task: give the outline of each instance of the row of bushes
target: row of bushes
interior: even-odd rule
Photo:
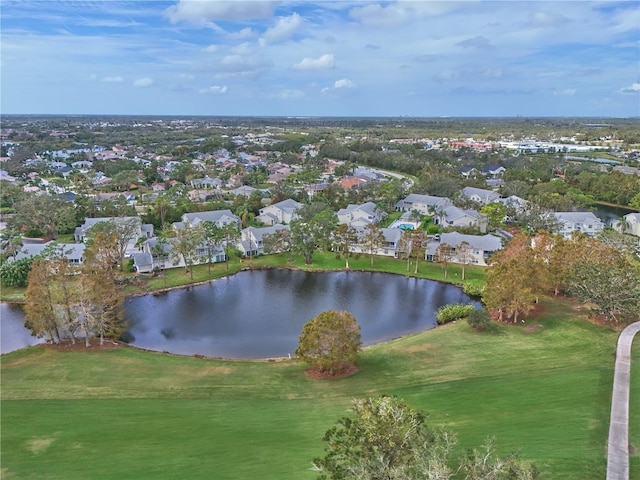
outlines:
[[[472,305],[466,304],[452,304],[441,307],[437,313],[437,319],[439,324],[443,324],[466,317],[468,323],[473,330],[482,331],[490,329],[490,323],[491,319],[489,314],[484,308],[476,309]]]

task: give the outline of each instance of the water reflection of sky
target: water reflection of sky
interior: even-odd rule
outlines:
[[[156,295],[149,295],[129,299],[126,304],[130,325],[129,331],[131,343],[144,348],[181,354],[237,358],[258,358],[286,356],[295,350],[303,324],[322,311],[332,309],[347,310],[355,316],[362,328],[362,336],[364,344],[372,344],[435,327],[437,309],[444,304],[471,301],[459,288],[451,285],[388,274],[365,272],[341,272],[309,273],[285,270],[267,270],[244,272],[206,284]]]
[[[19,305],[13,305],[5,303],[0,303],[0,354],[8,353],[25,347],[37,344],[43,341],[32,336],[29,330],[24,327],[24,315],[22,309]]]

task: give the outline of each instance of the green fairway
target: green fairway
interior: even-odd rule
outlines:
[[[2,356],[1,460],[2,478],[63,479],[151,478],[156,479],[314,479],[310,459],[323,453],[322,434],[347,410],[353,397],[395,393],[414,407],[430,412],[430,423],[449,427],[459,435],[459,451],[480,445],[486,435],[496,436],[502,454],[520,448],[523,457],[534,462],[543,472],[542,479],[603,479],[606,466],[605,452],[617,331],[576,318],[570,303],[547,302],[545,312],[526,326],[500,326],[497,334],[474,334],[463,321],[364,350],[357,375],[334,381],[310,379],[304,375],[304,366],[292,361],[262,362],[223,361],[143,352],[130,348],[96,351],[59,351],[35,347]],[[640,414],[632,412],[632,443],[640,444]],[[638,368],[633,368],[632,395],[640,396]],[[640,359],[640,349],[635,345],[634,360]],[[635,457],[631,468],[639,468]]]

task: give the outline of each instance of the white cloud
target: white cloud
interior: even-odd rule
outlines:
[[[199,93],[203,94],[207,93],[214,94],[226,94],[228,89],[226,85],[222,86],[211,86],[207,88],[201,89],[200,88]]]
[[[204,49],[206,52],[213,53],[217,52],[220,48],[219,45],[213,44],[211,44]]]
[[[248,27],[241,29],[240,31],[234,32],[228,34],[227,37],[231,39],[245,39],[254,37],[256,35],[256,31],[255,33],[252,28]]]
[[[297,13],[295,13],[288,17],[283,17],[279,18],[275,25],[266,31],[260,40],[261,45],[271,44],[283,41],[288,39],[300,30],[304,24],[304,19]]]
[[[272,62],[257,55],[252,55],[246,56],[234,54],[225,56],[218,62],[211,66],[208,70],[213,70],[215,73],[215,78],[243,77],[248,78],[256,78],[262,73],[266,71],[272,66]]]
[[[152,86],[154,82],[152,78],[148,77],[142,77],[144,78],[139,78],[135,80],[134,79],[133,85],[136,87],[140,87],[140,88]]]
[[[389,5],[385,7],[378,4],[372,4],[362,7],[358,7],[351,10],[350,15],[353,19],[368,27],[381,28],[387,28],[401,25],[409,21],[410,16],[406,10],[397,5]]]
[[[620,89],[620,93],[631,94],[639,94],[640,92],[640,83],[636,82],[627,87]]]
[[[346,92],[353,91],[357,85],[349,79],[344,78],[335,81],[333,87],[326,87],[321,90],[321,93],[325,94],[342,92]]]
[[[554,91],[554,95],[557,96],[571,96],[575,95],[576,91],[576,89],[568,88],[570,89],[556,90]]]
[[[292,68],[298,70],[315,70],[330,69],[335,67],[335,60],[333,54],[322,54],[319,58],[315,59],[307,57],[306,56],[303,60],[296,64],[294,64]]]
[[[125,79],[121,76],[109,76],[102,78],[103,83],[104,82],[111,83],[123,82],[124,80]]]
[[[334,85],[334,88],[338,89],[343,88],[354,88],[356,87],[355,83],[348,79],[344,78],[344,79],[337,80]]]
[[[246,20],[265,18],[269,18],[273,15],[273,11],[278,2],[272,1],[242,1],[238,0],[230,1],[211,1],[181,0],[176,4],[166,9],[164,13],[172,23],[185,22],[200,24],[210,21],[223,20],[223,21]]]

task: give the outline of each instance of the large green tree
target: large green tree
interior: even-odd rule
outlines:
[[[457,442],[456,435],[448,429],[433,427],[426,423],[427,414],[410,406],[396,397],[384,395],[376,398],[357,399],[353,400],[352,415],[340,418],[325,434],[324,440],[327,444],[324,456],[313,460],[314,468],[321,473],[318,480],[447,480],[464,476],[464,480],[534,480],[539,477],[536,467],[521,459],[517,452],[503,457],[496,454],[495,440],[488,438],[482,449],[470,449],[464,457],[459,459],[451,458]]]
[[[298,218],[292,220],[290,226],[292,238],[292,243],[294,251],[303,255],[305,259],[305,264],[311,264],[313,253],[318,250],[328,250],[330,245],[331,234],[337,222],[337,217],[335,213],[324,204],[317,204],[305,205],[298,210]]]
[[[26,236],[44,236],[56,239],[58,234],[71,231],[76,226],[76,219],[73,205],[65,201],[58,197],[46,195],[33,195],[25,197],[14,204],[15,214],[9,218],[9,225],[19,231]]]
[[[353,315],[345,311],[330,310],[322,312],[305,324],[299,339],[299,345],[295,352],[298,357],[310,365],[312,369],[331,376],[342,372],[349,368],[357,361],[361,343],[360,327]]]
[[[596,314],[603,315],[606,320],[616,322],[630,321],[637,318],[640,311],[640,276],[637,267],[623,261],[616,263],[595,262],[576,264],[570,272],[567,282],[567,290],[569,294],[574,295],[580,300],[593,306],[593,310]]]

